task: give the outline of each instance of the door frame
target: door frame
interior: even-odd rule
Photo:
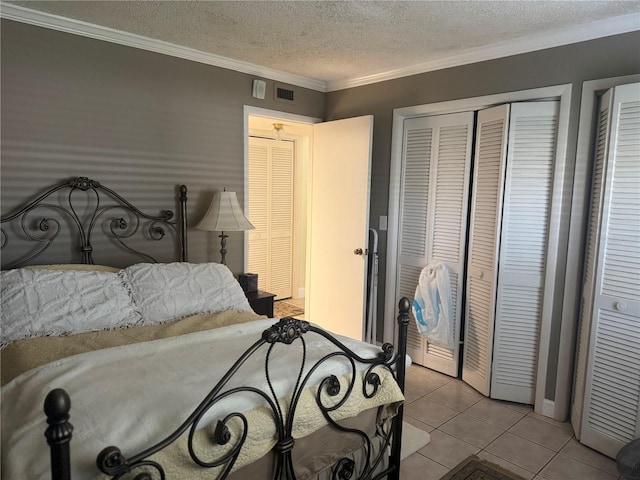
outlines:
[[[557,358],[557,371],[564,371],[571,368],[571,360],[567,362],[566,350],[572,350],[572,340],[566,334],[561,337],[557,352],[550,352],[552,329],[575,324],[576,311],[564,313],[560,294],[555,296],[554,285],[564,285],[565,270],[555,271],[558,261],[563,262],[577,252],[567,252],[568,240],[568,226],[572,199],[574,164],[567,156],[572,84],[564,84],[539,88],[393,109],[393,117],[390,172],[389,179],[389,198],[384,318],[384,341],[394,343],[396,336],[395,313],[397,301],[395,297],[397,272],[396,263],[398,248],[401,170],[404,120],[409,118],[484,109],[498,104],[522,101],[547,100],[558,100],[560,104],[551,212],[562,212],[550,219],[550,232],[554,232],[548,239],[544,295],[547,300],[543,303],[536,384],[535,412],[564,421],[568,410],[571,386],[562,375],[554,375],[555,399],[546,399],[546,392],[549,361],[551,356],[553,364]],[[570,285],[570,289],[565,291],[565,297],[575,297],[577,285]]]
[[[248,204],[248,141],[250,133],[249,124],[249,116],[266,118],[284,122],[293,122],[311,126],[323,122],[320,118],[287,113],[280,111],[272,110],[246,105],[245,104],[243,112],[243,143],[244,147],[243,172],[243,185],[244,191],[243,204],[246,212]],[[292,134],[285,131],[284,136],[295,141],[294,162],[300,158],[301,149],[308,149],[307,158],[311,160],[311,153],[312,139],[310,135],[307,143],[299,141],[304,139],[304,135],[294,133]],[[244,231],[243,242],[243,270],[246,272],[248,268],[248,259],[247,255],[248,247],[248,234]],[[306,278],[303,278],[301,283],[298,273],[294,267],[293,278],[293,284],[294,294],[299,294],[298,287],[302,282],[306,284]],[[294,254],[299,255],[298,232],[294,231],[294,244],[293,248]],[[304,265],[306,273],[308,267],[308,257]],[[307,171],[307,185],[309,184],[308,169]],[[308,232],[308,216],[307,223],[305,227]],[[307,207],[309,192],[307,189]]]

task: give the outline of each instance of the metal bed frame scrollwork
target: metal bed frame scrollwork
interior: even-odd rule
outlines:
[[[174,214],[172,210],[163,210],[160,215],[150,215],[140,210],[119,194],[97,181],[84,177],[76,177],[52,187],[24,206],[0,219],[1,250],[9,244],[9,236],[3,225],[17,222],[24,236],[20,241],[26,241],[34,246],[31,252],[7,265],[3,265],[3,269],[18,268],[32,263],[52,246],[62,230],[61,222],[49,214],[35,220],[39,211],[47,209],[59,212],[62,218],[69,220],[80,242],[80,264],[94,264],[93,253],[92,236],[97,226],[105,225],[113,240],[123,249],[141,259],[155,263],[156,259],[150,255],[139,251],[128,245],[126,241],[139,231],[143,222],[148,222],[147,232],[151,240],[160,240],[165,237],[167,228],[172,230],[176,239],[177,251],[174,257],[182,261],[187,261],[186,215],[187,189],[185,185],[179,187],[180,218],[173,222]],[[78,214],[82,205],[88,206],[88,202],[78,202],[74,195],[78,191],[94,193],[96,202],[87,216]],[[68,193],[65,204],[55,202],[54,194],[67,189]],[[105,218],[108,213],[119,209],[130,213],[130,219],[125,219],[122,215]],[[109,199],[116,204],[102,205]]]
[[[254,394],[262,397],[271,410],[277,433],[277,442],[273,450],[276,456],[273,480],[295,480],[292,454],[295,444],[292,434],[293,425],[300,396],[313,372],[324,362],[337,358],[345,359],[351,366],[348,384],[345,392],[335,374],[321,380],[316,396],[317,407],[328,423],[340,432],[362,438],[366,447],[367,456],[359,476],[359,480],[399,479],[403,408],[401,404],[388,432],[384,432],[384,446],[374,457],[370,439],[360,430],[344,427],[332,419],[331,414],[346,403],[356,385],[356,362],[366,366],[361,387],[363,395],[368,398],[375,396],[380,386],[380,377],[375,369],[382,368],[390,370],[400,388],[404,391],[405,373],[406,339],[409,320],[410,301],[405,297],[399,302],[399,348],[396,354],[391,344],[384,344],[376,358],[362,358],[330,334],[304,321],[285,317],[263,332],[261,338],[245,351],[186,420],[170,435],[142,452],[126,457],[117,446],[106,447],[98,456],[96,462],[99,470],[115,480],[144,467],[148,469],[135,475],[134,480],[152,480],[154,472],[161,480],[165,480],[165,472],[162,466],[148,457],[167,447],[188,431],[188,448],[192,461],[203,468],[222,467],[218,480],[227,478],[244,444],[249,426],[246,417],[240,412],[232,413],[217,421],[213,441],[219,445],[235,442],[230,450],[214,461],[204,461],[195,451],[192,439],[200,421],[211,407],[224,398],[237,394]],[[49,426],[45,435],[50,446],[53,480],[70,480],[69,446],[74,426],[69,423],[70,397],[63,389],[55,389],[50,392],[45,401],[44,408]],[[270,356],[278,343],[288,348],[296,343],[302,350],[302,360],[291,396],[291,405],[286,412],[274,390],[269,369]],[[224,389],[228,382],[246,361],[259,352],[264,353],[265,376],[269,387],[268,393],[249,386]],[[337,350],[327,355],[305,370],[306,335],[319,335],[334,345]],[[333,465],[331,475],[332,480],[348,480],[355,477],[355,461],[345,456]],[[233,417],[242,421],[242,432],[238,438],[233,438],[227,424]],[[390,447],[389,464],[382,472],[374,473]],[[322,399],[322,391],[335,400],[333,405],[326,405]]]
[[[342,426],[331,417],[347,400],[356,387],[361,389],[363,396],[370,398],[376,395],[380,386],[379,368],[389,370],[401,389],[404,390],[407,331],[409,320],[410,301],[404,297],[399,304],[397,354],[391,344],[384,344],[375,358],[361,358],[329,333],[307,322],[287,317],[265,330],[257,341],[245,351],[189,416],[172,434],[138,454],[126,455],[114,446],[105,448],[96,458],[98,469],[115,480],[129,474],[136,480],[166,479],[165,469],[149,457],[172,444],[183,434],[187,434],[189,454],[194,463],[203,468],[221,467],[218,478],[224,479],[229,477],[251,427],[242,413],[232,413],[217,421],[213,440],[216,445],[225,445],[230,449],[215,461],[203,460],[193,448],[193,437],[203,416],[218,402],[234,395],[258,395],[270,409],[277,432],[277,442],[270,455],[274,455],[274,480],[294,480],[296,476],[293,465],[295,442],[292,435],[298,401],[312,374],[323,363],[329,361],[346,361],[350,368],[346,389],[333,374],[320,381],[315,401],[319,412],[339,435],[350,435],[364,443],[367,458],[363,470],[357,470],[354,462],[346,457],[334,462],[330,477],[335,480],[348,480],[357,476],[362,480],[399,479],[401,451],[403,405],[399,407],[390,427],[382,433],[384,447],[374,454],[369,437],[362,431]],[[145,260],[155,262],[154,258],[131,247],[126,240],[145,226],[147,235],[152,240],[162,239],[169,228],[176,241],[172,246],[179,261],[187,261],[186,215],[187,187],[179,186],[180,219],[173,221],[173,212],[165,210],[157,216],[144,213],[116,192],[87,177],[76,177],[51,187],[24,206],[0,219],[1,226],[19,224],[18,239],[29,241],[28,253],[12,261],[10,269],[34,263],[56,240],[62,227],[61,222],[49,213],[53,209],[70,223],[79,240],[80,264],[94,264],[92,233],[104,232],[125,250]],[[70,396],[63,389],[58,388],[49,392],[44,403],[48,426],[45,436],[50,447],[52,480],[70,480],[72,475],[69,448],[73,430],[69,415],[71,404]],[[275,392],[269,367],[272,355],[288,352],[297,347],[301,349],[301,362],[293,390],[289,392],[291,404],[287,410]],[[225,388],[248,358],[264,354],[264,368],[268,388],[264,391],[251,386]],[[306,365],[306,339],[311,335],[321,336],[336,349],[311,366]],[[74,194],[79,191],[90,193],[92,208],[83,208]],[[227,426],[231,420],[241,422],[243,432],[238,438]],[[356,367],[359,363],[364,372],[362,385],[356,385]],[[10,242],[4,228],[0,228],[2,249]],[[380,472],[381,463],[388,454],[388,466]],[[54,193],[68,191],[62,201]],[[323,398],[333,399],[330,405],[324,403]],[[123,208],[127,219],[114,213],[122,213]]]

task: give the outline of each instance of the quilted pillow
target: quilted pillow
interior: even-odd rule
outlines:
[[[203,313],[209,314],[231,309],[251,312],[251,307],[239,284],[225,265],[213,263],[194,264],[188,263],[170,263],[168,264],[137,264],[124,269],[120,273],[128,284],[135,303],[142,313],[144,324],[155,324]]]
[[[136,310],[123,282],[116,273],[97,271],[59,270],[43,270],[26,268],[0,272],[1,328],[1,345],[5,346],[12,341],[23,338],[48,335],[60,335],[117,328],[136,324],[141,321],[141,316]]]

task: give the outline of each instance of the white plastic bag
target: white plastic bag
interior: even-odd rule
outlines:
[[[453,320],[452,316],[453,309],[448,270],[447,266],[440,262],[427,265],[421,272],[418,285],[416,289],[412,308],[418,330],[420,334],[426,337],[428,342],[441,347],[449,349],[454,349],[453,330]]]

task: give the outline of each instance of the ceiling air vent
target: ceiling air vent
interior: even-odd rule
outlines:
[[[275,88],[275,99],[278,101],[289,102],[293,102],[294,100],[294,91],[286,88],[280,87],[276,85]]]

